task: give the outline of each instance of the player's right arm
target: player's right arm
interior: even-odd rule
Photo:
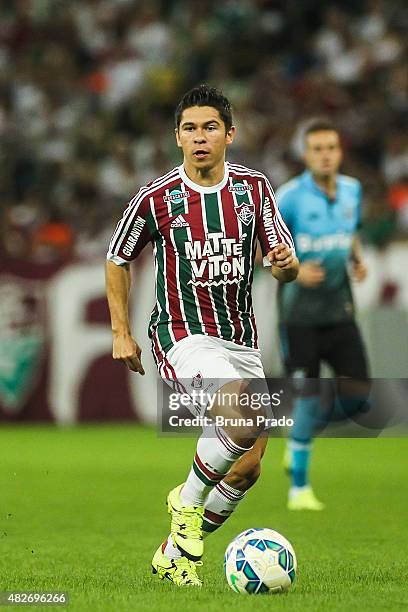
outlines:
[[[129,320],[129,296],[131,283],[130,270],[130,264],[118,265],[108,260],[105,267],[106,275],[106,288],[107,296],[111,318],[113,341],[113,346],[112,355],[114,360],[121,360],[127,365],[129,369],[144,375],[144,370],[141,361],[141,350],[135,339],[132,337]]]
[[[151,215],[149,200],[143,196],[146,190],[142,188],[139,192],[130,202],[117,226],[110,242],[106,265],[106,290],[111,318],[113,341],[113,348],[112,355],[114,360],[122,360],[129,369],[144,375],[144,371],[141,361],[141,349],[131,333],[129,318],[129,298],[131,283],[130,262],[136,258],[144,247],[152,238],[151,230],[152,226]]]

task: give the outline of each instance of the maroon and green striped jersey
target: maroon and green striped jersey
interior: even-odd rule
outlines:
[[[284,243],[294,249],[292,237],[283,220],[276,205],[273,190],[267,178],[261,173],[236,164],[226,163],[223,181],[215,186],[203,187],[191,181],[181,166],[141,188],[131,200],[115,230],[109,246],[108,259],[120,266],[135,259],[149,241],[153,244],[155,268],[156,302],[150,319],[149,334],[157,363],[161,363],[165,355],[174,344],[186,336],[197,334],[213,336],[258,349],[257,332],[252,303],[251,291],[257,242],[259,240],[264,257],[276,244]]]

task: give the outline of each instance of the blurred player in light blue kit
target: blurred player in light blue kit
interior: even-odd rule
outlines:
[[[280,187],[276,195],[281,213],[293,236],[300,263],[300,271],[296,281],[285,286],[281,283],[278,295],[280,344],[287,375],[299,379],[304,379],[309,391],[299,394],[294,405],[294,426],[291,431],[284,462],[292,478],[287,508],[294,510],[320,510],[325,507],[315,496],[309,482],[309,469],[312,438],[321,415],[318,379],[322,360],[329,365],[338,379],[348,378],[365,381],[368,377],[368,368],[364,348],[356,322],[349,273],[357,281],[363,281],[368,271],[363,261],[361,246],[356,233],[360,223],[361,211],[361,186],[358,180],[338,173],[343,154],[338,129],[327,120],[316,119],[309,122],[302,133],[303,157],[306,168],[304,172]],[[349,414],[356,412],[361,404],[361,396],[347,398]]]

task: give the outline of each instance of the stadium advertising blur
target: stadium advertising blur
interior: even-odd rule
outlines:
[[[53,421],[64,424],[80,421],[128,420],[156,423],[157,408],[149,399],[156,391],[155,377],[145,377],[136,382],[129,372],[113,363],[110,358],[111,342],[108,314],[105,298],[103,272],[98,264],[87,263],[59,266],[29,265],[20,261],[3,260],[0,270],[0,323],[2,331],[0,343],[0,419],[8,421]],[[408,265],[408,256],[404,247],[396,245],[385,253],[368,250],[367,257],[371,270],[387,269],[386,279],[373,273],[364,284],[354,288],[375,378],[397,378],[405,376],[408,359],[408,332],[403,323],[408,305],[408,276],[400,274],[400,269]],[[256,315],[261,331],[260,342],[269,376],[277,376],[280,372],[280,361],[265,349],[277,343],[273,317],[266,316],[262,301],[271,290],[269,280],[259,276],[254,281],[254,298]],[[134,321],[141,337],[146,361],[154,368],[149,344],[144,332],[153,298],[153,282],[151,266],[145,260],[138,268],[140,287],[133,297],[133,303],[144,315]],[[385,339],[377,330],[385,324],[389,331]],[[387,350],[392,351],[395,359],[390,361]],[[71,358],[74,351],[77,359]]]

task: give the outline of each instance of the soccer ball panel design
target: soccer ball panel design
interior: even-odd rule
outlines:
[[[297,567],[296,555],[290,542],[278,532],[267,528],[253,528],[240,533],[227,547],[224,560],[224,568],[228,584],[234,591],[248,594],[267,593],[276,593],[288,590],[295,579]]]

